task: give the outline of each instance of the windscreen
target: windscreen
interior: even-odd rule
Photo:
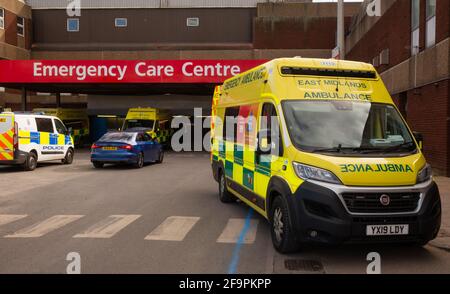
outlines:
[[[154,120],[142,120],[133,119],[129,120],[126,120],[125,123],[124,130],[134,128],[142,128],[153,129],[154,124]]]
[[[384,153],[415,150],[416,146],[409,131],[397,110],[392,105],[347,101],[296,101],[284,101],[283,108],[291,139],[298,148],[307,151],[318,152],[322,151],[331,152],[342,152],[346,151],[357,152],[377,152]]]

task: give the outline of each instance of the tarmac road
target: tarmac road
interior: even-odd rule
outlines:
[[[345,245],[337,247],[310,247],[290,256],[277,254],[272,247],[268,224],[262,217],[252,213],[243,203],[223,204],[218,200],[216,183],[212,178],[208,153],[167,153],[164,163],[149,165],[141,169],[108,166],[100,170],[94,169],[90,163],[88,151],[78,152],[73,166],[66,166],[55,163],[41,165],[35,172],[23,172],[18,168],[0,166],[0,273],[65,273],[70,262],[65,259],[70,252],[77,252],[81,257],[81,273],[289,273],[366,273],[368,252],[378,252],[381,256],[381,273],[450,273],[450,253],[429,244],[424,249],[397,245]]]

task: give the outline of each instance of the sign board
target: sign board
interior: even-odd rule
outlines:
[[[0,84],[47,83],[63,83],[67,84],[78,83],[175,83],[221,83],[226,79],[264,63],[267,60],[0,60]]]

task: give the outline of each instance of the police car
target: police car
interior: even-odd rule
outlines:
[[[0,114],[0,165],[22,165],[25,171],[31,171],[35,169],[38,162],[54,161],[58,160],[65,164],[72,164],[74,155],[74,147],[73,140],[70,133],[60,119],[50,116],[34,114],[4,112]]]

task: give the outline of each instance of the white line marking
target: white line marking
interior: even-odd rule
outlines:
[[[18,231],[13,234],[5,236],[5,238],[35,238],[43,236],[48,233],[58,229],[62,227],[83,217],[83,215],[56,215],[43,221]]]
[[[28,216],[26,215],[0,215],[0,226],[3,225],[16,221],[24,218]]]
[[[95,224],[82,233],[76,235],[72,238],[110,238],[112,237],[124,228],[142,216],[140,215],[111,215],[105,219]]]
[[[189,232],[198,221],[199,221],[200,217],[190,217],[174,216],[169,217],[155,229],[147,236],[146,235],[145,240],[152,240],[175,241],[182,241]]]
[[[219,243],[237,243],[241,232],[243,228],[245,223],[245,219],[230,218],[228,221],[226,226],[219,237],[216,242]],[[251,219],[248,231],[244,237],[243,242],[245,244],[251,244],[255,242],[256,236],[257,228],[259,221],[255,219]]]

